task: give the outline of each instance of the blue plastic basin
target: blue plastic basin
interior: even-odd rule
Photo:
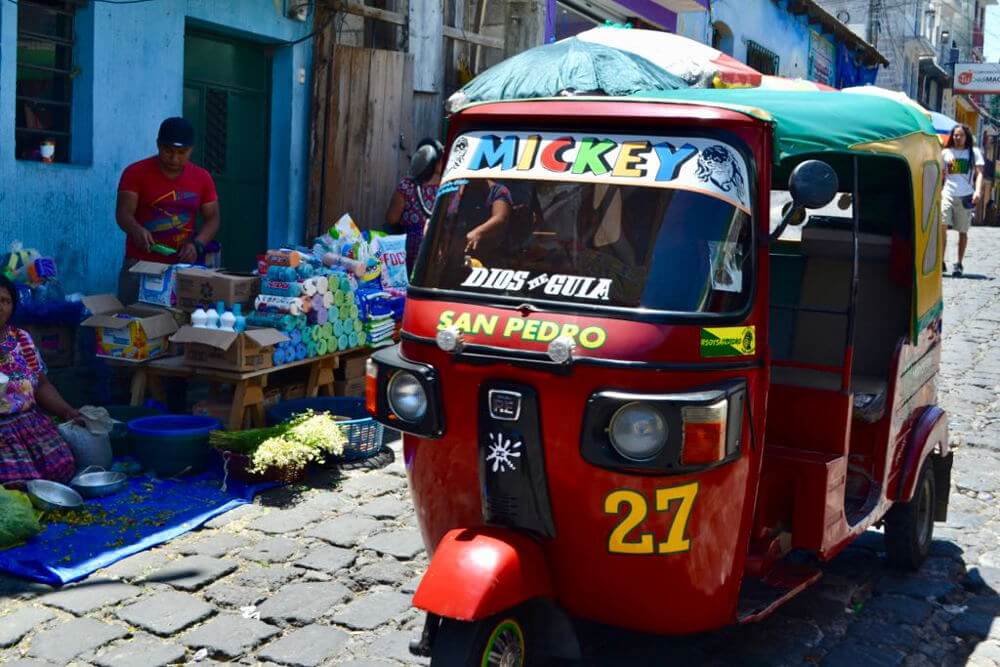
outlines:
[[[128,428],[135,456],[145,468],[160,477],[170,477],[188,472],[199,472],[206,466],[210,453],[208,441],[210,431],[222,429],[222,422],[212,417],[180,415],[163,415],[138,418],[128,422]]]

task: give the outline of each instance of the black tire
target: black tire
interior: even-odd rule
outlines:
[[[515,613],[503,613],[480,621],[464,622],[446,618],[442,620],[434,640],[431,663],[431,667],[521,667],[538,663],[531,653],[530,639],[521,616]]]
[[[884,524],[886,549],[889,563],[895,568],[913,571],[919,569],[928,555],[933,537],[934,511],[936,499],[936,487],[931,462],[928,458],[921,468],[912,500],[908,502],[895,504],[886,515]]]

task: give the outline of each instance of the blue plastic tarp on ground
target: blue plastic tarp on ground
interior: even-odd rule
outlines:
[[[162,543],[196,528],[212,518],[251,501],[256,493],[275,484],[248,486],[229,479],[223,492],[221,472],[209,472],[194,476],[174,479],[132,478],[124,489],[111,496],[87,500],[84,508],[73,512],[68,523],[50,521],[50,514],[42,518],[43,531],[24,545],[0,551],[0,571],[52,585],[59,585],[78,580],[119,560]]]

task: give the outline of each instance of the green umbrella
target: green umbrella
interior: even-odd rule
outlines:
[[[548,97],[569,93],[589,93],[616,96],[629,95],[641,90],[674,90],[688,87],[684,80],[658,67],[642,57],[614,48],[574,38],[533,48],[510,58],[483,72],[448,99],[448,107],[451,112],[471,102]]]

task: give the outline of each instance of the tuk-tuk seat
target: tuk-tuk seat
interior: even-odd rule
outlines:
[[[852,271],[853,241],[848,219],[834,224],[810,224],[803,228],[800,247],[804,265],[791,337],[789,362],[834,369],[843,367],[847,333]],[[877,421],[884,414],[885,398],[893,355],[899,338],[906,335],[910,295],[890,278],[891,236],[859,233],[858,296],[855,323],[853,366],[850,390],[855,393],[855,418],[868,422]],[[838,392],[841,387],[841,374],[827,370],[775,365],[771,382]]]

